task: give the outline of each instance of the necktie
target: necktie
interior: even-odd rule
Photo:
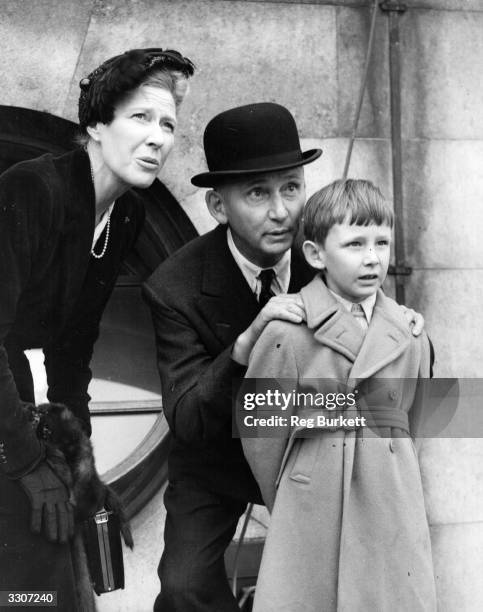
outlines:
[[[258,300],[260,304],[261,308],[263,308],[269,300],[269,299],[275,295],[271,288],[272,283],[276,275],[272,268],[263,270],[259,273],[258,278],[261,282],[261,288]]]
[[[357,303],[353,303],[351,307],[351,313],[356,319],[359,324],[365,333],[368,328],[368,323],[363,309],[361,305]]]

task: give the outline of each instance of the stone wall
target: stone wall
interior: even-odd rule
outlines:
[[[204,125],[213,115],[229,107],[256,101],[276,101],[288,106],[296,118],[305,149],[320,145],[325,151],[321,159],[306,168],[308,193],[341,175],[358,93],[369,32],[371,3],[361,0],[280,2],[201,0],[3,0],[0,38],[2,84],[0,104],[37,108],[75,121],[79,80],[103,60],[130,47],[158,46],[178,48],[199,66],[190,93],[181,111],[176,148],[161,175],[201,232],[213,226],[203,205],[203,191],[191,186],[189,178],[204,168],[201,142]],[[423,313],[437,353],[436,376],[482,377],[483,373],[483,242],[480,237],[483,226],[483,0],[407,0],[408,10],[401,18],[403,168],[406,248],[413,273],[407,280],[406,303]],[[464,504],[469,490],[475,499],[483,500],[480,439],[430,444],[423,461],[438,483],[426,485],[433,496],[444,490],[461,504],[453,504],[448,512],[431,516],[436,563],[440,577],[440,610],[480,610],[483,606],[482,576],[483,564],[482,504]],[[349,175],[371,178],[392,198],[389,90],[387,17],[379,12],[373,59]],[[101,598],[101,610],[149,610],[156,587],[151,532],[161,531],[160,496],[135,521],[142,546],[128,563],[133,589]],[[451,460],[451,469],[442,472],[440,468]]]

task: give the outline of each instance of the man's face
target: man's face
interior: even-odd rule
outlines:
[[[261,267],[269,267],[275,265],[287,250],[291,247],[298,228],[299,219],[306,199],[305,190],[304,172],[303,167],[243,177],[215,190],[221,199],[218,214],[212,213],[219,222],[228,224],[231,229],[235,244],[242,254],[253,263]]]
[[[387,225],[378,225],[372,224],[365,226],[343,223],[334,225],[329,231],[323,247],[319,246],[322,261],[325,267],[327,286],[339,295],[352,302],[359,302],[376,292],[383,282],[386,276],[389,264],[392,229]]]

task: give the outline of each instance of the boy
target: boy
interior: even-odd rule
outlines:
[[[277,379],[283,387],[291,384],[305,392],[304,415],[327,417],[332,412],[325,407],[307,410],[307,398],[342,389],[353,414],[352,398],[356,397],[358,407],[370,400],[370,410],[363,410],[370,428],[361,420],[319,429],[308,430],[317,435],[304,438],[303,424],[295,427],[288,444],[282,439],[244,438],[243,449],[272,515],[260,572],[254,607],[254,612],[364,610],[436,610],[435,591],[428,526],[426,519],[418,461],[409,432],[408,412],[414,409],[418,377],[429,377],[430,350],[426,334],[416,339],[410,333],[398,305],[380,290],[388,270],[393,216],[380,191],[368,181],[348,180],[333,182],[310,198],[304,212],[304,257],[320,274],[300,291],[308,320],[304,326],[274,320],[265,328],[250,357],[247,378]],[[285,414],[296,414],[300,407],[292,404]]]

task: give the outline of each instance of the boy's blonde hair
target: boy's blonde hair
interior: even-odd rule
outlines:
[[[394,216],[392,211],[378,187],[368,180],[357,179],[347,179],[345,180],[337,180],[322,188],[310,197],[305,207],[303,215],[303,226],[305,239],[324,245],[328,233],[332,226],[344,223],[367,226],[371,224],[380,225],[389,225],[392,229],[394,222]]]

